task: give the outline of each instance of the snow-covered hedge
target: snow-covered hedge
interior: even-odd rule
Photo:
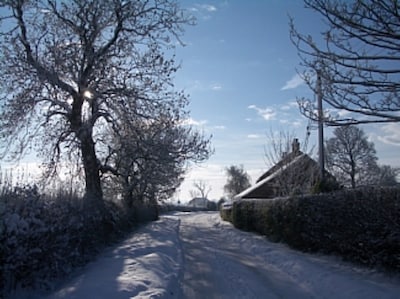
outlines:
[[[220,215],[223,220],[227,221],[232,222],[232,204],[230,203],[228,204],[222,204],[220,208]]]
[[[351,261],[371,266],[382,267],[393,270],[400,271],[400,188],[370,188],[346,190],[325,194],[300,197],[282,198],[270,200],[244,200],[235,202],[232,208],[231,220],[236,227],[246,230],[255,231],[268,236],[271,240],[285,242],[294,248],[306,251],[315,251],[338,254]]]
[[[54,198],[50,198],[40,195],[35,188],[17,188],[0,196],[0,284],[0,298],[2,291],[8,292],[16,288],[50,288],[52,281],[67,274],[76,267],[84,264],[92,258],[106,245],[118,239],[136,223],[140,221],[153,220],[157,218],[157,210],[153,207],[141,207],[139,213],[137,209],[128,213],[119,206],[106,201],[103,205],[88,204],[80,198],[61,196]],[[141,219],[138,219],[140,213]]]

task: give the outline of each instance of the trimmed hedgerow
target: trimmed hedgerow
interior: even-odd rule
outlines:
[[[135,226],[139,222],[154,220],[158,218],[157,208],[153,205],[137,205],[129,212],[123,207],[107,201],[100,204],[90,204],[77,197],[60,195],[55,198],[49,198],[39,194],[36,188],[16,188],[11,191],[3,193],[0,197],[0,297],[2,293],[9,293],[18,288],[31,288],[50,289],[54,280],[61,278],[78,266],[82,266],[89,261],[107,245],[118,240]]]
[[[232,222],[232,206],[227,204],[222,204],[220,208],[220,215],[223,220],[226,221]]]
[[[386,188],[370,187],[353,190],[345,190],[326,194],[297,197],[256,200],[242,200],[234,203],[231,212],[231,222],[238,228],[257,232],[268,236],[271,240],[284,242],[294,248],[306,251],[317,251],[330,254],[337,254],[348,260],[366,265],[400,271],[400,188]]]

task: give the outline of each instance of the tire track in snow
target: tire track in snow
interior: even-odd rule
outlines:
[[[184,272],[182,284],[182,298],[288,298],[294,295],[298,298],[313,298],[309,294],[294,284],[291,278],[276,270],[265,267],[260,259],[242,250],[240,244],[235,244],[233,239],[226,238],[224,229],[220,227],[220,223],[214,218],[215,214],[206,214],[202,213],[181,216],[180,236],[184,255]]]
[[[343,262],[337,257],[314,254],[308,254],[293,250],[282,244],[269,242],[262,236],[237,230],[231,224],[221,220],[218,213],[194,213],[178,216],[181,220],[180,231],[180,237],[184,258],[183,274],[181,284],[181,298],[314,298],[375,298],[400,298],[400,280],[398,276],[391,277],[375,271],[357,267],[352,264]]]

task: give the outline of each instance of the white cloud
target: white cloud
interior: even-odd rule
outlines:
[[[298,108],[298,105],[297,101],[291,101],[286,104],[282,106],[281,107],[280,109],[285,111],[288,110],[292,109],[293,108]]]
[[[262,116],[267,121],[275,119],[276,113],[276,112],[274,109],[270,108],[260,108],[255,105],[250,105],[249,104],[248,109],[252,109],[257,111],[258,115]]]
[[[250,134],[246,136],[248,137],[246,138],[253,139],[258,139],[262,137],[258,134]]]
[[[214,126],[214,129],[221,130],[225,130],[226,128],[226,126],[222,125],[221,125]]]
[[[285,85],[280,89],[283,90],[287,90],[296,88],[301,85],[304,84],[304,81],[299,74],[295,74],[290,80],[285,83]]]
[[[301,120],[296,120],[292,122],[291,125],[298,128],[302,126],[303,124]]]
[[[216,83],[211,85],[211,89],[215,91],[218,91],[222,89],[222,86],[220,84]]]
[[[298,119],[292,120],[284,119],[280,119],[280,123],[287,126],[291,126],[297,128],[301,127],[303,124],[302,120]]]
[[[198,5],[199,8],[200,6],[200,8],[209,12],[213,12],[217,11],[217,9],[214,5],[206,4],[201,4],[203,5]]]
[[[377,137],[382,143],[398,146],[400,146],[400,124],[396,123],[392,123],[382,126],[382,130],[385,134],[383,136],[379,136]]]
[[[209,4],[196,4],[188,9],[190,10],[190,11],[199,15],[203,20],[207,20],[211,18],[211,14],[217,12],[218,10],[216,6]]]
[[[328,108],[324,108],[324,115],[325,115],[334,119],[336,119],[351,118],[353,113],[343,109]],[[316,114],[319,112],[315,109],[314,112]]]
[[[343,117],[348,115],[352,113],[351,112],[346,110],[341,109],[337,111],[337,113],[339,117]]]
[[[182,121],[183,126],[184,125],[201,126],[202,126],[208,123],[208,121],[206,120],[200,120],[198,121],[192,118],[188,118]]]

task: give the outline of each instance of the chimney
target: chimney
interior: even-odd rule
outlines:
[[[297,138],[294,138],[293,142],[292,143],[292,152],[297,154],[298,153],[300,152],[300,143],[299,143]]]

